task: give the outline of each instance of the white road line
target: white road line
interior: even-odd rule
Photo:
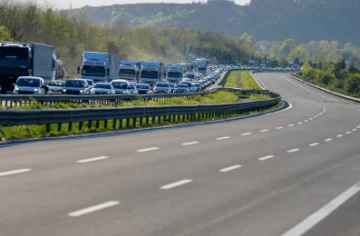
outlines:
[[[283,112],[292,108],[293,107],[291,103],[288,102],[289,106],[287,108],[276,112],[268,113],[265,115],[269,115],[276,114],[282,112]]]
[[[228,136],[223,136],[225,137],[221,137],[214,139],[217,140],[224,140],[232,138]]]
[[[341,138],[339,137],[343,137],[343,134],[340,134],[335,137]]]
[[[352,131],[356,131],[358,129],[352,129]]]
[[[299,124],[299,125],[303,123],[301,122],[296,123]]]
[[[18,174],[22,173],[29,172],[32,170],[30,169],[19,169],[17,170],[13,170],[4,172],[0,172],[0,177],[5,176]]]
[[[157,150],[160,148],[157,147],[150,147],[152,148],[140,149],[136,151],[138,152],[145,152]]]
[[[260,132],[268,132],[270,130],[268,129],[262,129],[264,130],[260,130]]]
[[[360,126],[357,126],[357,128],[360,128]]]
[[[283,127],[278,127],[275,129],[280,130],[278,129],[283,129]]]
[[[330,138],[324,140],[325,142],[329,142],[333,140]]]
[[[343,204],[360,191],[360,182],[359,182],[354,185],[338,196],[329,202],[311,215],[302,221],[294,227],[282,235],[283,236],[300,236],[304,234],[328,216]]]
[[[228,167],[227,167],[220,170],[218,171],[221,172],[229,172],[229,171],[237,169],[243,167],[240,165],[236,165]]]
[[[182,143],[181,145],[185,146],[198,144],[200,142],[196,141],[194,141],[190,142]]]
[[[347,131],[346,134],[351,134],[351,131]]]
[[[290,124],[287,126],[291,127],[295,125],[294,124]]]
[[[309,122],[307,121],[309,120],[304,120],[305,123]]]
[[[317,118],[317,116],[313,116],[313,118]]]
[[[240,135],[245,136],[253,134],[250,132],[246,132],[248,133],[243,133]]]
[[[85,163],[97,161],[101,160],[108,159],[108,156],[99,156],[101,157],[90,158],[88,159],[78,160],[77,163]]]
[[[101,210],[107,208],[120,204],[120,202],[118,201],[111,201],[107,202],[93,206],[76,211],[69,213],[68,216],[75,217],[81,216],[87,214]]]
[[[291,149],[286,152],[291,153],[296,152],[300,150],[299,148],[294,148],[296,149]]]
[[[309,118],[309,120],[313,120],[313,118]]]
[[[313,147],[319,145],[319,143],[313,143],[308,145],[311,147]]]
[[[187,184],[192,182],[192,180],[190,179],[185,179],[180,181],[179,181],[169,184],[162,186],[161,189],[168,190],[166,189],[171,189],[179,186]]]
[[[269,156],[265,156],[258,159],[260,161],[268,160],[269,159],[274,158],[274,156],[272,155],[267,155]]]

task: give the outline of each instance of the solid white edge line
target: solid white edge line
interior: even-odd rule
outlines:
[[[274,158],[274,156],[272,155],[267,155],[269,156],[265,156],[257,159],[260,161],[268,160],[269,159]]]
[[[296,149],[291,149],[286,152],[291,153],[296,152],[300,150],[299,148],[294,148]]]
[[[200,142],[196,141],[194,141],[190,142],[182,143],[181,145],[185,146],[198,144]]]
[[[333,140],[330,138],[326,139],[323,141],[328,142]]]
[[[157,150],[160,148],[157,147],[150,147],[152,148],[140,149],[136,151],[138,152],[145,152]]]
[[[97,157],[86,159],[78,160],[77,163],[85,163],[97,161],[101,160],[108,159],[108,156],[99,156],[101,157]]]
[[[282,112],[283,112],[292,108],[293,107],[291,103],[289,102],[288,101],[289,107],[286,108],[286,109],[275,112],[265,114],[268,115],[276,114]]]
[[[243,133],[240,135],[245,136],[253,134],[250,132],[246,132],[248,133]]]
[[[230,172],[229,171],[237,169],[243,167],[240,165],[232,165],[234,166],[227,167],[220,170],[218,171],[220,172],[224,172],[222,173],[226,172]]]
[[[174,188],[188,183],[190,183],[193,181],[190,179],[185,179],[183,180],[182,180],[168,184],[161,187],[161,189],[166,190]]]
[[[283,236],[299,236],[303,235],[328,216],[343,204],[360,191],[360,182],[359,182],[354,185],[329,202],[318,210],[306,218],[294,227],[282,235]]]
[[[218,141],[221,140],[229,139],[232,137],[228,136],[223,136],[225,137],[221,137],[214,139]]]
[[[5,176],[13,175],[23,173],[32,171],[30,170],[32,169],[24,168],[26,169],[22,169],[12,170],[10,171],[0,172],[0,177]]]
[[[319,143],[313,143],[308,145],[311,147],[313,147],[319,145]]]
[[[69,213],[68,216],[72,217],[76,217],[91,213],[97,211],[114,206],[120,204],[120,202],[118,201],[109,201],[104,203],[96,205],[86,208],[76,211]]]

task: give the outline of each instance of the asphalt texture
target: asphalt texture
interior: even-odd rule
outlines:
[[[355,235],[360,235],[358,220],[360,216],[358,185],[360,178],[360,106],[355,103],[333,96],[301,83],[282,73],[260,73],[255,76],[267,88],[280,94],[290,105],[286,110],[243,120],[122,135],[87,139],[77,139],[31,143],[0,148],[0,236],[98,236],[176,236],[240,236]]]

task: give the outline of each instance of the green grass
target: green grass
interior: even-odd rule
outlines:
[[[224,87],[233,88],[242,88],[248,90],[261,90],[261,88],[252,76],[249,71],[233,71],[232,70],[226,79],[226,81]]]
[[[48,105],[43,105],[34,100],[31,105],[21,106],[16,106],[6,109],[21,110],[28,110],[51,109],[70,109],[93,108],[107,108],[105,107],[114,108],[118,107],[152,106],[174,106],[197,105],[211,105],[229,103],[233,103],[237,101],[239,97],[236,94],[224,91],[220,91],[215,93],[203,95],[199,95],[189,99],[175,98],[166,100],[150,101],[144,101],[140,99],[129,102],[125,102],[120,104],[113,103],[105,104],[90,104],[82,103],[84,104],[68,103],[63,103]]]
[[[69,124],[62,124],[61,131],[58,131],[58,124],[51,124],[49,133],[46,130],[46,125],[36,125],[4,127],[0,127],[0,139],[4,137],[7,141],[16,140],[23,140],[27,139],[51,137],[66,136],[70,136],[74,135],[116,131],[123,130],[127,130],[139,128],[144,128],[168,125],[184,124],[194,122],[200,122],[238,117],[244,116],[278,108],[282,105],[282,101],[277,104],[267,109],[259,109],[255,111],[247,111],[240,114],[228,114],[216,116],[213,118],[202,118],[197,113],[195,121],[185,120],[183,115],[177,116],[172,121],[164,120],[163,117],[155,117],[154,121],[152,117],[148,118],[150,123],[146,124],[146,118],[142,118],[144,123],[140,126],[140,117],[134,123],[134,119],[129,119],[129,127],[126,127],[126,119],[116,120],[116,125],[114,130],[114,120],[107,120],[107,128],[105,125],[105,121],[99,121],[99,128],[96,127],[96,121],[93,121],[89,129],[88,127],[88,122],[83,122],[81,130],[79,122],[72,123],[72,130],[68,132]]]

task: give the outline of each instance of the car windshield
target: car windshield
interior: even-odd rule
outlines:
[[[120,69],[119,75],[122,76],[127,76],[134,77],[135,75],[135,70],[133,69]]]
[[[183,75],[179,72],[168,72],[168,77],[173,78],[181,78],[182,76]]]
[[[156,84],[156,87],[169,87],[169,84],[165,83],[160,83]]]
[[[56,86],[63,87],[65,83],[64,81],[53,81],[49,83],[49,86]]]
[[[98,83],[100,84],[95,84],[94,88],[109,89],[111,89],[111,85],[109,84],[104,84]]]
[[[135,84],[131,84],[129,85],[130,89],[136,89],[136,85]]]
[[[118,82],[116,81],[112,83],[113,87],[117,89],[127,89],[128,87],[128,83],[126,82]]]
[[[104,66],[94,66],[84,65],[82,71],[82,75],[93,76],[105,76],[106,73],[105,68]]]
[[[86,84],[85,81],[81,80],[69,80],[65,82],[65,87],[73,87],[80,88],[85,87]]]
[[[17,84],[16,82],[17,86],[32,87],[39,87],[40,85],[40,81],[39,79],[27,78],[20,78],[22,79],[18,79]]]
[[[136,85],[136,88],[139,89],[150,89],[150,86],[148,85],[143,84],[140,84]]]
[[[192,73],[187,73],[186,77],[192,79],[194,79],[194,74]]]
[[[87,82],[89,86],[93,86],[94,84],[95,83],[91,80],[87,80]]]

